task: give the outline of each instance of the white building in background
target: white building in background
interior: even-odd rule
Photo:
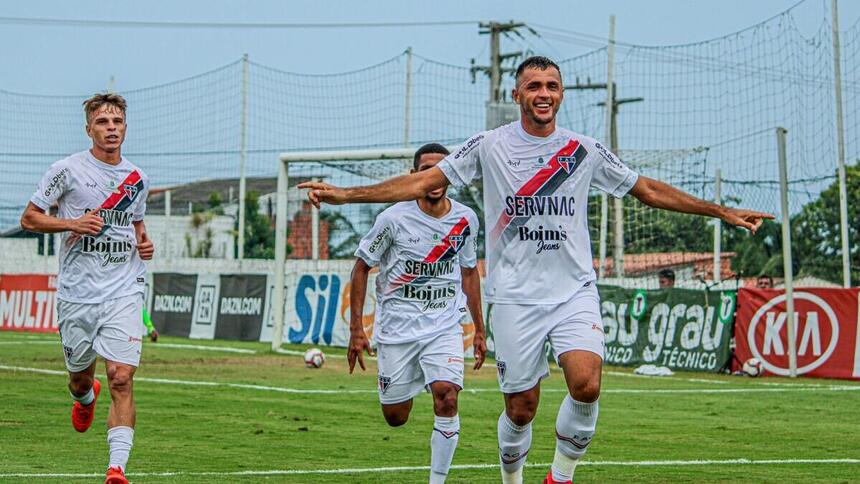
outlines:
[[[234,259],[234,217],[227,215],[209,215],[202,213],[189,215],[146,215],[145,220],[148,232],[155,245],[158,257],[175,258],[202,257],[220,259]]]

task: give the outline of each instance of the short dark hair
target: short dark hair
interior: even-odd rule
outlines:
[[[413,163],[413,169],[417,171],[421,156],[427,154],[441,154],[446,156],[450,154],[449,150],[444,146],[438,143],[429,143],[420,147],[415,153]]]
[[[559,73],[560,78],[561,76],[560,67],[555,62],[548,58],[543,56],[530,56],[520,63],[516,71],[516,78],[517,82],[524,71],[528,68],[533,68],[541,70],[546,70],[550,68],[555,68]]]
[[[669,279],[673,281],[675,280],[675,274],[673,270],[671,269],[665,268],[667,269],[663,269],[658,272],[658,277],[663,278]]]
[[[105,105],[113,105],[125,115],[127,104],[126,100],[118,94],[114,93],[98,93],[85,100],[83,103],[87,124],[90,122],[92,115]]]
[[[767,279],[770,283],[772,286],[774,282],[772,276],[766,274],[762,274],[757,277],[757,281],[759,279]]]

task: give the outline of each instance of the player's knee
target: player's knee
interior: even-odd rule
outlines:
[[[88,374],[70,374],[69,388],[72,393],[76,395],[82,395],[88,392],[93,385],[93,377]]]
[[[383,414],[386,421],[389,426],[394,427],[398,427],[403,425],[408,422],[409,412],[402,411],[398,410],[394,411],[387,411],[383,410]]]
[[[536,414],[538,403],[537,396],[530,395],[522,395],[515,399],[510,399],[507,403],[506,408],[506,412],[510,420],[515,424],[519,426],[523,426],[529,424],[534,418]]]
[[[122,367],[113,367],[108,369],[107,373],[108,377],[110,390],[112,394],[128,394],[131,392],[132,388],[133,369],[130,369]]]
[[[598,379],[590,379],[586,380],[580,381],[574,383],[571,393],[572,398],[580,402],[589,403],[596,401],[599,397],[600,393],[600,384]]]
[[[529,424],[534,418],[536,413],[535,409],[522,407],[518,408],[515,408],[507,412],[509,418],[515,425],[522,426]]]
[[[441,382],[434,385],[433,393],[434,397],[434,411],[436,415],[443,416],[453,416],[457,414],[458,396],[459,388],[453,384],[445,382]]]

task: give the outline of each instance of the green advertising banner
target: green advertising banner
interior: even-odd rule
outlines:
[[[671,288],[658,290],[627,289],[613,286],[598,286],[601,299],[606,348],[605,363],[610,365],[635,366],[650,364],[669,367],[674,370],[701,371],[717,372],[726,365],[730,357],[730,342],[735,311],[736,291],[703,291]]]

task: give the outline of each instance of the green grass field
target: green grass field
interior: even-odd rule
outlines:
[[[344,349],[329,349],[324,369],[305,369],[300,356],[273,354],[265,344],[163,338],[158,344],[146,343],[135,386],[138,415],[135,443],[128,469],[132,482],[258,482],[329,483],[426,482],[432,419],[431,398],[424,393],[417,398],[410,421],[403,428],[386,427],[378,405],[374,364],[364,374],[347,375]],[[629,369],[605,368],[598,433],[583,464],[577,469],[576,482],[860,482],[860,383],[838,381],[741,378],[694,373],[661,378],[634,377]],[[85,435],[74,432],[69,421],[70,403],[58,337],[3,332],[0,341],[0,482],[101,482],[107,459],[106,428],[108,393],[102,393],[93,427]],[[503,405],[492,363],[479,372],[467,371],[466,390],[460,395],[461,437],[449,483],[498,483],[496,422]],[[544,383],[541,406],[534,424],[534,440],[524,478],[528,484],[542,481],[554,452],[553,426],[565,386],[561,374],[555,371]],[[215,349],[241,348],[245,353],[219,351]],[[195,349],[177,345],[200,345],[210,349]]]

